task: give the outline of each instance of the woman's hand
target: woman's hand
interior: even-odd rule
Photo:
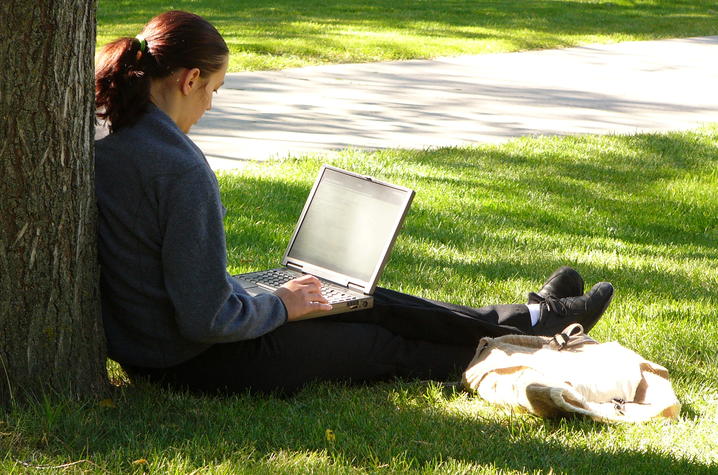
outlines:
[[[289,322],[310,313],[318,311],[327,311],[333,308],[321,294],[321,284],[320,280],[313,276],[309,275],[304,276],[294,279],[284,284],[274,292],[283,302],[286,308]]]

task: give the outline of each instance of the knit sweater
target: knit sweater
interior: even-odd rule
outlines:
[[[286,322],[286,310],[280,299],[271,293],[251,298],[226,270],[227,260],[223,218],[226,211],[221,202],[217,179],[200,150],[163,111],[150,103],[148,111],[134,126],[124,128],[96,142],[96,194],[99,212],[99,254],[101,269],[102,314],[110,357],[123,364],[151,368],[169,367],[190,359],[214,344],[250,339],[266,334]]]

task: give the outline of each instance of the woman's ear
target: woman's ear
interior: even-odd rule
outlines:
[[[188,95],[199,85],[201,72],[198,68],[194,68],[190,69],[185,69],[180,76],[179,81],[180,90],[184,95]]]

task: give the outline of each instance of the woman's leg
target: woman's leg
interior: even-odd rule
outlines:
[[[218,392],[236,393],[248,390],[266,393],[291,394],[312,381],[341,381],[358,383],[389,379],[396,377],[443,380],[463,370],[474,355],[475,345],[448,345],[404,338],[379,325],[336,321],[333,316],[285,324],[267,335],[252,340],[216,345],[193,359],[177,366],[165,369],[129,368],[130,373],[144,375],[173,387],[209,393]]]
[[[476,346],[481,338],[487,336],[493,337],[508,334],[531,333],[531,321],[528,307],[523,304],[496,305],[478,308],[457,305],[425,299],[378,287],[374,294],[374,307],[369,310],[344,314],[333,318],[340,321],[367,322],[377,324],[402,337],[414,340],[421,340],[450,345]]]
[[[312,381],[341,381],[359,383],[399,377],[442,380],[464,369],[472,358],[481,337],[525,332],[531,327],[527,305],[502,305],[474,308],[434,301],[380,288],[374,293],[375,303],[373,309],[285,324],[266,335],[252,340],[216,345],[198,356],[180,365],[165,369],[128,369],[132,373],[145,375],[174,387],[204,392],[241,392],[245,390],[291,394]]]

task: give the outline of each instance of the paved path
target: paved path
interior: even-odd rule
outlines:
[[[518,136],[536,134],[615,133],[692,128],[706,122],[718,122],[718,36],[586,46],[566,49],[381,63],[319,66],[269,72],[229,74],[212,108],[190,133],[216,169],[238,166],[243,160],[338,150],[349,147],[374,149],[391,147],[420,148],[477,143],[494,143]]]

